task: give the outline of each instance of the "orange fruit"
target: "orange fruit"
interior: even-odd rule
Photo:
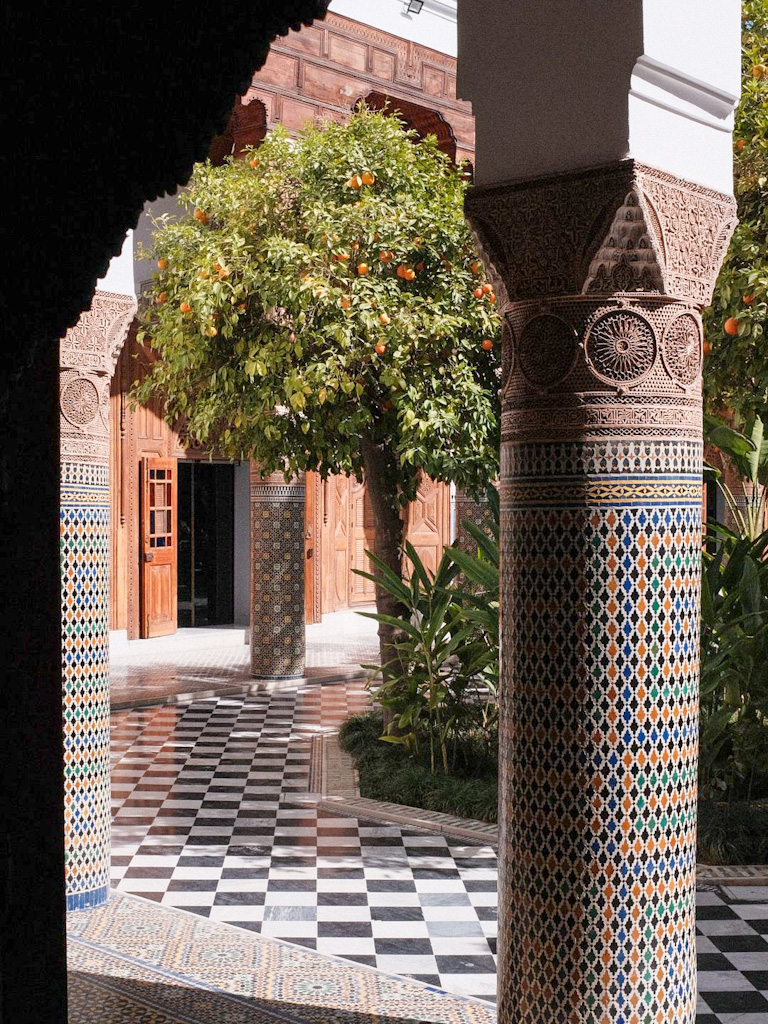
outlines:
[[[209,218],[207,214],[203,210],[199,208],[195,208],[193,215],[194,219],[204,224],[208,222]]]
[[[346,262],[349,258],[349,254],[344,251],[340,251],[334,254],[335,259],[340,262]]]
[[[391,321],[389,315],[384,312],[379,315],[380,322],[384,325],[388,325]]]
[[[496,295],[493,293],[487,295],[488,300],[491,304],[495,304],[496,302]]]
[[[742,151],[745,147],[747,142],[743,139],[739,139],[735,144],[736,148],[738,151]]]
[[[341,297],[341,308],[345,309],[349,309],[351,304],[350,299],[346,296]]]
[[[482,299],[484,293],[482,288],[480,287],[473,290],[473,296],[477,299]]]
[[[725,333],[731,336],[737,336],[739,329],[739,322],[737,318],[733,317],[730,317],[724,322],[723,329]]]
[[[743,296],[743,302],[748,305],[751,305],[754,301],[755,295],[751,293]]]
[[[363,185],[362,177],[359,175],[354,175],[347,181],[347,186],[351,188],[358,189]]]
[[[198,278],[203,279],[207,279],[209,276],[208,272],[204,270],[201,270],[198,274]]]
[[[471,269],[472,273],[476,275],[481,272],[482,266],[479,260],[474,260],[471,265]]]
[[[157,259],[157,265],[160,270],[165,270],[168,266],[168,260],[164,258]]]
[[[767,75],[765,74],[768,73],[768,69],[765,64],[760,63],[752,67],[752,77],[762,79]]]
[[[209,337],[215,337],[218,332],[216,327],[211,326],[207,328],[205,333]]]
[[[368,274],[370,269],[368,263],[362,262],[357,265],[357,271],[360,276],[364,276]]]
[[[486,283],[482,285],[482,292],[485,294],[493,294],[493,288],[491,284]]]
[[[255,169],[256,168],[260,165],[260,161],[256,158],[252,158],[249,162],[251,168]]]
[[[402,277],[406,280],[410,281],[414,279],[416,275],[415,269],[408,267],[403,271]]]
[[[157,295],[156,299],[156,303],[163,304],[167,299],[167,292],[163,291]]]
[[[375,180],[375,177],[373,173],[369,171],[364,171],[361,177],[361,181],[363,185],[369,186],[373,184]]]
[[[224,279],[230,276],[230,271],[225,268],[220,268],[218,272],[219,279]]]
[[[181,312],[186,313],[190,312],[192,307],[188,302],[181,302],[179,307]]]
[[[383,355],[386,351],[386,344],[380,340],[375,346],[375,352],[380,355]]]
[[[494,348],[493,341],[490,339],[486,338],[481,342],[481,346],[484,351],[490,351]]]
[[[703,346],[703,355],[707,356],[711,353],[712,349],[712,344],[708,341],[704,341]]]
[[[387,263],[391,260],[388,252],[383,249],[379,254],[379,258],[380,262]]]
[[[416,270],[419,272],[423,272],[425,268],[425,264],[424,261],[420,261],[416,266]]]

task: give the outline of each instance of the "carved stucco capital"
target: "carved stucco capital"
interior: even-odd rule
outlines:
[[[514,301],[569,295],[602,295],[639,292],[679,299],[703,308],[711,302],[715,280],[737,221],[734,197],[685,181],[631,160],[606,167],[514,184],[474,188],[466,197],[466,211],[486,258],[504,282],[504,298]]]
[[[110,379],[129,328],[137,309],[136,297],[119,294],[96,291],[90,309],[82,314],[78,322],[60,342],[60,373],[59,380],[61,461],[69,465],[106,467],[109,460],[109,425]]]
[[[71,328],[60,342],[60,367],[71,368],[112,375],[131,323],[137,311],[137,301],[134,296],[98,291],[94,295],[91,307],[82,314],[77,324]]]
[[[631,161],[589,171],[509,185],[474,189],[466,198],[467,212],[484,256],[498,277],[504,332],[502,437],[507,442],[559,442],[660,437],[700,439],[701,427],[702,310],[711,300],[716,278],[736,223],[735,199]]]

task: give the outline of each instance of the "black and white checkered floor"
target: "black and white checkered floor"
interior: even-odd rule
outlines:
[[[489,999],[495,997],[496,860],[493,848],[319,811],[308,797],[312,735],[337,725],[347,714],[364,706],[366,696],[359,683],[297,686],[257,696],[202,699],[183,705],[118,712],[113,717],[113,881],[119,890],[431,984],[455,993]],[[699,1024],[768,1024],[768,888],[742,887],[699,892]]]

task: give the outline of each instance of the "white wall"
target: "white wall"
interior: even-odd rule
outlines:
[[[425,0],[420,14],[410,14],[405,13],[406,0],[332,0],[329,9],[333,12],[450,55],[456,57],[456,20],[457,0]]]
[[[133,231],[129,230],[127,234],[120,254],[112,258],[105,276],[97,281],[96,290],[128,295],[135,295],[133,256]]]
[[[740,0],[555,0],[459,0],[459,95],[472,102],[477,128],[476,181],[487,184],[590,167],[632,157],[685,178],[725,191],[731,191],[731,113],[739,91],[740,59]]]

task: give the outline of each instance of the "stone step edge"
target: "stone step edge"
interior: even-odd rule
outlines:
[[[355,790],[340,786],[335,772],[329,770],[328,759],[341,757],[352,761],[351,757],[341,750],[338,740],[338,731],[317,738],[322,746],[321,782],[317,787],[318,809],[352,817],[359,816],[379,821],[403,824],[423,830],[474,840],[498,848],[498,825],[408,806],[361,797],[359,791],[359,779],[354,768]],[[768,886],[768,865],[697,865],[697,882],[704,884],[735,886]]]

